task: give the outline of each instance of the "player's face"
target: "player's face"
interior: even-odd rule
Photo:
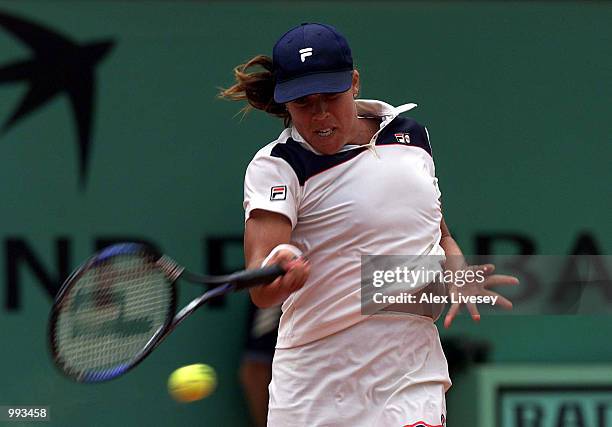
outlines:
[[[337,152],[346,144],[356,143],[359,135],[357,113],[353,95],[357,93],[359,82],[359,74],[354,70],[352,87],[348,91],[340,93],[318,94],[309,95],[290,102],[285,105],[291,116],[292,122],[297,130],[313,148],[324,154],[333,154]]]

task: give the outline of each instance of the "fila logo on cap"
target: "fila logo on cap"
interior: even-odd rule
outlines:
[[[270,199],[271,201],[280,200],[286,200],[286,193],[287,187],[285,186],[275,186],[271,187],[271,192]]]
[[[313,48],[309,48],[311,47],[302,49],[299,50],[301,61],[301,62],[305,62],[306,57],[311,56],[312,56]]]
[[[397,142],[401,143],[410,144],[410,137],[408,133],[395,133],[394,135],[397,141]]]

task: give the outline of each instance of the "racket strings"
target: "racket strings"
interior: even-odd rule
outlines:
[[[86,271],[66,296],[56,324],[55,333],[61,358],[65,369],[74,373],[86,373],[97,372],[131,364],[145,346],[165,323],[172,300],[172,291],[164,274],[148,259],[135,255],[122,255],[105,260]]]

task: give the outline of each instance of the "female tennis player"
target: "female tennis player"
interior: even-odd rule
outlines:
[[[440,197],[427,129],[412,119],[400,115],[417,105],[407,104],[396,108],[382,101],[357,99],[361,77],[354,67],[348,41],[332,26],[312,23],[299,25],[285,33],[274,46],[273,57],[258,56],[235,68],[236,84],[220,93],[223,98],[248,101],[248,106],[284,119],[285,128],[278,138],[258,151],[247,168],[244,189],[245,225],[245,255],[249,269],[273,262],[283,262],[289,273],[269,285],[250,290],[255,305],[266,307],[283,304],[273,367],[268,417],[269,426],[444,426],[446,421],[445,392],[452,386],[435,322],[440,313],[433,306],[420,312],[397,315],[362,315],[360,293],[361,257],[365,255],[406,254],[447,256],[446,270],[462,268],[462,253],[449,232],[442,215]],[[492,275],[493,265],[469,267],[486,278],[480,285],[459,287],[450,283],[447,292],[451,295],[497,296],[497,306],[511,309],[511,303],[488,288],[493,285],[518,283],[514,277]],[[462,305],[454,302],[445,317],[445,327],[449,327]],[[481,317],[475,304],[466,305],[475,321]]]

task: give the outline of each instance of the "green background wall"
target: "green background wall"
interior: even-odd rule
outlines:
[[[76,134],[70,103],[65,95],[57,96],[0,136],[1,251],[0,256],[0,405],[25,404],[51,406],[52,425],[186,425],[245,426],[246,411],[237,379],[247,300],[243,294],[231,297],[224,307],[200,311],[170,337],[139,369],[117,381],[97,386],[76,385],[61,377],[53,368],[46,351],[46,322],[51,300],[27,262],[19,263],[20,308],[7,309],[8,270],[13,241],[24,241],[50,275],[59,277],[56,242],[67,239],[70,269],[92,252],[96,238],[130,236],[151,240],[193,270],[208,271],[205,238],[242,234],[242,182],[244,170],[253,154],[282,130],[280,122],[256,112],[241,120],[236,114],[241,106],[214,99],[218,87],[231,84],[231,68],[258,53],[270,54],[273,43],[285,30],[301,22],[318,21],[335,24],[349,39],[362,80],[361,97],[382,99],[395,105],[414,101],[420,106],[410,114],[429,127],[448,224],[466,253],[474,253],[477,235],[501,233],[525,234],[536,246],[537,254],[569,254],[581,232],[590,234],[602,253],[612,253],[611,139],[612,3],[600,2],[313,2],[20,1],[1,1],[0,11],[52,28],[79,43],[113,39],[116,46],[96,68],[96,97],[88,178],[84,187],[79,187]],[[612,358],[611,323],[602,317],[494,316],[475,326],[464,315],[445,336],[465,336],[491,341],[494,362],[607,362]],[[179,365],[206,362],[218,369],[220,387],[213,396],[195,405],[178,405],[165,393],[166,376]],[[0,26],[0,67],[32,57],[32,52]],[[6,120],[28,90],[27,82],[0,84],[0,121]],[[240,267],[241,254],[239,246],[226,254],[231,266]],[[199,292],[186,285],[181,300],[185,301]],[[513,252],[516,248],[501,244],[499,251]]]

